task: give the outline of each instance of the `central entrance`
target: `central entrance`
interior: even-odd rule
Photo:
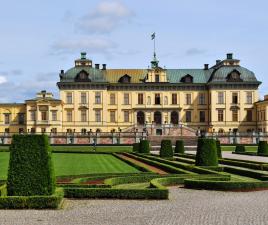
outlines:
[[[156,125],[161,125],[162,123],[162,116],[161,112],[157,111],[154,113],[154,121]]]

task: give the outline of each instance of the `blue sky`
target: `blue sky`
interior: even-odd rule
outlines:
[[[263,82],[260,88],[260,95],[268,94],[267,63],[268,17],[267,12],[268,2],[264,0],[253,1],[249,0],[227,0],[223,1],[213,0],[168,0],[164,1],[142,0],[131,1],[123,0],[100,1],[94,0],[78,0],[74,1],[60,0],[30,0],[18,1],[13,0],[5,1],[1,0],[0,26],[1,30],[0,41],[0,102],[22,102],[26,99],[34,97],[35,93],[44,89],[51,91],[58,97],[58,91],[56,85],[60,69],[66,70],[73,66],[74,60],[79,57],[81,51],[86,51],[94,63],[106,63],[108,68],[147,68],[152,57],[153,43],[150,38],[151,33],[156,32],[156,42],[157,54],[161,66],[168,68],[202,68],[204,63],[214,64],[216,59],[224,59],[227,52],[233,52],[235,58],[241,59],[241,65],[253,71],[259,80]]]

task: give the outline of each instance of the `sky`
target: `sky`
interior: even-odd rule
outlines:
[[[55,83],[59,81],[59,73],[61,69],[67,70],[74,66],[74,60],[80,57],[80,51],[86,51],[88,56],[94,63],[107,64],[107,68],[147,68],[152,58],[153,52],[153,42],[151,38],[151,33],[156,32],[156,53],[162,67],[171,68],[203,68],[203,64],[207,63],[213,66],[216,59],[226,59],[226,53],[232,52],[235,58],[241,60],[241,65],[253,71],[256,75],[257,79],[263,82],[260,87],[260,97],[268,93],[267,65],[268,61],[268,13],[268,0],[227,0],[223,1],[215,0],[145,0],[78,0],[74,1],[66,0],[12,0],[6,1],[0,0],[1,5],[0,22],[0,102],[22,102],[26,99],[34,98],[37,91],[44,90],[53,92],[54,96],[58,98],[58,89]]]

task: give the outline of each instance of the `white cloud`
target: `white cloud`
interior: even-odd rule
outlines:
[[[76,27],[80,30],[90,33],[109,33],[118,27],[125,22],[130,20],[130,19],[134,14],[131,10],[127,8],[128,7],[121,2],[117,1],[103,1],[97,5],[95,9],[84,16],[80,18],[80,20],[76,23]]]
[[[55,42],[52,46],[53,53],[60,54],[64,54],[75,53],[83,51],[86,51],[92,53],[104,53],[109,54],[110,50],[114,49],[118,46],[115,43],[107,39],[98,37],[94,38],[82,37],[84,38],[80,38],[73,40],[67,40]]]
[[[6,83],[7,81],[6,77],[1,75],[0,76],[0,84]]]

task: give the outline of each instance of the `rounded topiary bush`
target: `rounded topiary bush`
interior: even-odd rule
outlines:
[[[160,153],[160,157],[173,157],[173,153],[172,144],[171,140],[162,140],[161,143]]]
[[[137,143],[134,143],[133,146],[132,150],[134,151],[132,152],[139,152],[139,145],[141,144]]]
[[[238,153],[245,152],[245,146],[243,145],[236,145],[235,152]]]
[[[146,154],[150,153],[150,144],[148,140],[141,140],[139,144],[139,153],[145,153]]]
[[[220,141],[218,140],[216,140],[217,154],[218,158],[222,158],[222,154]]]
[[[268,155],[268,146],[267,141],[259,141],[257,154],[260,155],[258,154],[263,155]]]
[[[184,145],[184,141],[182,140],[177,140],[176,142],[175,151],[173,152],[183,154],[185,153]]]
[[[199,138],[198,141],[196,157],[195,165],[198,166],[218,166],[218,159],[217,152],[216,141],[213,139],[203,138]]]

